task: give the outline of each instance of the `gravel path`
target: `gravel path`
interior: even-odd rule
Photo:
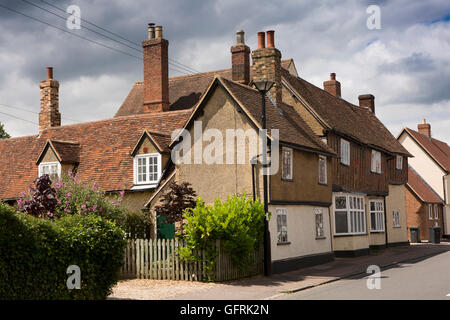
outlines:
[[[107,299],[119,299],[142,300],[156,300],[169,299],[177,295],[198,292],[222,286],[224,284],[216,283],[207,283],[192,281],[155,280],[145,279],[133,279],[129,280],[120,280],[113,289],[113,293]]]

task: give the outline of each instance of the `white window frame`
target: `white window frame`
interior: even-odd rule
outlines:
[[[137,185],[145,185],[151,187],[156,186],[158,183],[161,177],[161,154],[157,153],[152,153],[148,154],[139,154],[134,157],[134,184]],[[141,158],[146,158],[146,181],[138,181],[138,159],[143,159]],[[149,159],[152,158],[156,158],[157,160],[157,179],[155,180],[148,180],[150,171],[149,169],[150,163]]]
[[[360,195],[352,194],[338,193],[333,196],[334,222],[334,235],[361,235],[366,234],[366,220],[365,201],[364,196]],[[336,227],[336,212],[346,212],[347,220],[347,232],[337,232]],[[336,197],[346,197],[346,207],[341,209],[336,208]]]
[[[325,233],[325,226],[324,221],[323,208],[315,208],[314,211],[315,224],[316,234],[316,239],[322,239],[326,238]],[[321,219],[321,224],[319,223],[318,222],[318,216],[321,216],[320,221]]]
[[[371,172],[381,174],[381,153],[380,151],[372,150],[371,157]]]
[[[433,220],[433,211],[432,204],[428,204],[428,210],[429,216],[429,220]]]
[[[401,227],[400,222],[400,211],[398,210],[394,210],[393,213],[393,228],[399,228]]]
[[[293,149],[291,148],[286,147],[282,147],[282,180],[286,180],[290,181],[293,180]],[[289,164],[290,164],[289,168],[290,172],[285,172],[285,164],[284,166],[285,160],[285,155],[287,151],[289,154]]]
[[[277,208],[276,211],[277,220],[276,218],[277,228],[277,243],[280,244],[289,244],[288,227],[287,208]],[[279,220],[278,217],[280,216],[285,217],[285,226],[279,224]],[[284,241],[280,241],[280,233],[285,233],[286,236],[285,237]],[[282,230],[283,227],[285,227],[285,230]]]
[[[383,200],[379,199],[374,199],[376,200],[370,200],[369,203],[370,222],[371,228],[371,232],[384,232],[385,230],[384,215],[384,204]],[[375,225],[373,225],[372,220],[372,215],[375,215]],[[372,204],[374,204],[375,208],[376,209],[372,210]]]
[[[44,173],[43,174],[44,168],[45,167],[50,167],[56,165],[57,169],[57,171],[56,173],[58,177],[61,177],[61,164],[58,162],[42,162],[39,164],[38,171],[38,176],[41,177]],[[49,171],[50,173],[50,170]],[[50,175],[51,177],[51,174]]]
[[[318,166],[319,173],[318,174],[319,184],[323,184],[326,185],[327,183],[327,159],[325,156],[319,155]],[[322,174],[322,167],[324,171],[322,176],[321,172]],[[322,165],[323,163],[323,167]]]
[[[434,204],[434,217],[437,221],[439,218],[439,214],[438,205],[436,204]]]
[[[345,165],[350,165],[350,142],[346,140],[341,138],[340,141],[340,162]]]
[[[403,156],[397,155],[396,158],[396,169],[398,170],[402,170],[403,166]]]

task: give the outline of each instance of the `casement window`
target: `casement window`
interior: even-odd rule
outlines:
[[[433,220],[433,211],[432,204],[428,204],[428,208],[429,220]]]
[[[341,139],[340,148],[340,161],[341,163],[346,165],[350,165],[350,143],[347,141],[343,139]]]
[[[403,157],[398,155],[396,157],[396,169],[398,170],[402,170],[403,164]]]
[[[315,218],[316,234],[316,238],[325,238],[324,228],[324,224],[323,209],[321,208],[318,208],[314,209]]]
[[[50,176],[51,178],[58,177],[60,177],[61,173],[61,166],[59,162],[45,162],[39,164],[39,177],[45,174],[51,175]]]
[[[400,217],[399,212],[398,210],[394,210],[393,213],[393,226],[394,228],[398,228],[402,227],[400,225]]]
[[[384,207],[383,200],[370,200],[369,203],[370,211],[371,231],[376,232],[383,232],[385,231],[384,220]]]
[[[366,230],[365,208],[364,197],[362,196],[347,194],[340,194],[334,196],[334,222],[335,234],[339,235],[354,234],[364,234]]]
[[[288,239],[287,218],[287,209],[285,208],[278,208],[277,210],[276,208],[277,224],[277,231],[278,243],[288,243]]]
[[[372,150],[371,161],[371,172],[376,173],[381,173],[381,152],[374,150]]]
[[[293,152],[292,148],[282,147],[282,179],[285,180],[292,180],[293,178]]]
[[[437,204],[434,204],[434,215],[435,219],[439,219],[438,209],[439,209]]]
[[[136,155],[134,159],[134,183],[137,185],[156,185],[160,178],[161,172],[161,156],[158,152],[153,154]]]
[[[319,156],[319,183],[322,184],[327,184],[327,170],[326,163],[327,161],[325,156]]]

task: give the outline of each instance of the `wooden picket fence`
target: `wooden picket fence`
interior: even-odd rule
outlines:
[[[121,278],[131,278],[169,280],[202,281],[225,281],[247,277],[258,274],[263,272],[263,248],[254,251],[251,255],[254,262],[249,268],[243,270],[233,263],[231,258],[221,247],[219,239],[212,245],[218,254],[216,258],[215,271],[208,273],[205,267],[207,262],[206,259],[205,251],[198,251],[194,253],[202,258],[199,261],[191,262],[184,261],[178,256],[177,251],[179,247],[183,247],[184,243],[176,239],[128,239],[124,257],[124,264],[121,270]]]

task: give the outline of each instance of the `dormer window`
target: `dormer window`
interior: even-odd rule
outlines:
[[[134,157],[134,181],[135,185],[156,185],[160,179],[161,173],[161,155],[158,153],[154,153],[150,154],[139,154]]]
[[[61,176],[61,166],[59,162],[43,162],[39,164],[39,177],[40,177],[45,174],[48,174],[52,178]]]

